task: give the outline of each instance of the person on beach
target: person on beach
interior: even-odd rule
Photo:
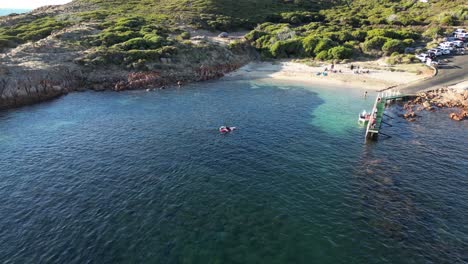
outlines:
[[[364,98],[367,98],[367,93],[369,92],[365,91],[364,96]]]

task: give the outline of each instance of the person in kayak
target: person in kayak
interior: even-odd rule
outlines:
[[[236,127],[221,126],[219,129],[219,130],[221,133],[225,133],[232,132],[235,128]]]

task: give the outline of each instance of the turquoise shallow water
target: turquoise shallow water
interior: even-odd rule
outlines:
[[[468,260],[467,123],[451,122],[444,111],[428,114],[411,124],[396,117],[385,131],[394,136],[374,144],[364,144],[362,127],[356,124],[357,113],[371,105],[373,100],[364,100],[360,90],[333,89],[255,81],[217,81],[176,89],[153,92],[95,93],[74,93],[50,102],[0,113],[0,262],[15,263],[349,263],[462,263]],[[220,135],[216,129],[225,123],[240,128],[229,135]],[[388,113],[397,117],[400,108],[392,107]]]
[[[8,15],[14,13],[15,13],[19,14],[28,12],[32,10],[33,9],[13,9],[1,8],[0,6],[0,16],[3,16]]]

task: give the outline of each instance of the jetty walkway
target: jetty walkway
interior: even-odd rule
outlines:
[[[387,103],[395,100],[401,100],[409,96],[396,91],[386,91],[388,92],[378,93],[376,98],[366,130],[365,139],[377,139],[378,135],[383,133],[380,132],[382,126],[385,122],[384,119],[385,113],[385,108]]]
[[[463,81],[468,78],[468,55],[460,55],[447,57],[445,62],[438,66],[438,71],[437,75],[431,78],[412,84],[395,87],[380,93],[377,96],[366,131],[365,138],[368,139],[377,139],[379,134],[386,135],[381,132],[382,124],[386,124],[384,120],[385,113],[384,113],[386,104],[390,101],[401,100],[416,95],[417,93],[437,88],[446,87]]]

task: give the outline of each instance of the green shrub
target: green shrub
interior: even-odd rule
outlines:
[[[253,30],[251,31],[247,34],[245,36],[246,39],[250,41],[255,41],[261,37],[267,35],[267,33],[262,31],[257,30]]]
[[[177,54],[178,50],[176,47],[172,46],[165,46],[163,47],[158,49],[158,51],[159,51],[161,55],[163,55],[167,57],[171,56],[175,54]]]
[[[304,51],[307,55],[312,56],[314,55],[314,51],[316,47],[317,44],[319,43],[320,39],[314,35],[309,35],[303,39],[302,43]]]
[[[354,40],[361,41],[359,42],[365,41],[365,39],[367,36],[367,32],[362,30],[355,30],[357,31],[352,31],[351,34]]]
[[[404,39],[402,43],[405,47],[410,47],[414,45],[415,41],[412,39]]]
[[[368,39],[368,40],[365,41],[363,46],[365,51],[377,50],[381,50],[382,47],[389,39],[390,38],[379,36]]]
[[[103,20],[108,17],[108,13],[103,11],[91,11],[87,12],[83,12],[78,14],[79,17],[84,21],[88,21]]]
[[[400,53],[404,51],[404,46],[402,45],[402,41],[394,39],[389,39],[382,47],[382,51],[384,51],[387,55],[391,54],[395,52],[399,52]]]
[[[422,36],[418,33],[410,30],[403,29],[405,30],[399,30],[395,32],[398,34],[398,39],[418,39]]]
[[[132,28],[139,28],[145,24],[146,24],[146,20],[142,17],[130,17],[126,18],[122,18],[117,20],[116,22],[116,26],[122,26]]]
[[[440,24],[442,25],[449,26],[453,26],[457,23],[454,22],[456,21],[454,17],[450,15],[447,15],[443,16],[440,20]]]
[[[443,29],[439,26],[430,26],[423,34],[423,36],[427,37],[432,38],[434,39],[443,34]]]
[[[188,40],[186,39],[190,39],[191,36],[189,32],[182,32],[180,35],[181,39]]]
[[[340,32],[338,36],[338,40],[340,43],[344,43],[351,40],[354,40],[354,36],[350,33],[347,31],[343,31],[345,32]]]
[[[328,60],[329,58],[329,56],[328,51],[324,50],[323,50],[317,54],[315,58],[318,60]]]
[[[277,58],[283,58],[298,57],[303,56],[304,52],[302,45],[302,39],[291,39],[293,40],[279,41],[278,41],[271,46],[270,51],[273,56]]]
[[[342,46],[336,46],[338,47],[334,47],[328,50],[328,58],[331,59],[346,59],[351,58],[353,54],[353,50],[350,48],[349,48]]]
[[[124,61],[125,60],[126,63],[131,63],[140,60],[154,61],[159,59],[161,56],[161,54],[160,50],[131,50],[126,53]]]
[[[51,34],[55,28],[43,28],[41,29],[36,30],[32,31],[28,31],[20,34],[17,36],[26,41],[30,40],[32,41],[36,41],[45,38]]]
[[[304,23],[316,22],[323,21],[324,17],[325,16],[318,14],[320,13],[310,12],[305,11],[303,12],[289,12],[281,13],[280,15],[282,23],[283,22],[289,23],[295,25],[299,24]]]
[[[154,41],[150,39],[150,40],[144,38],[138,37],[140,38],[134,38],[126,41],[118,45],[123,49],[125,50],[146,49],[156,49],[161,47],[165,43],[162,41]]]
[[[336,43],[331,40],[332,39],[325,38],[324,39],[320,39],[316,46],[315,47],[314,52],[315,54],[319,54],[322,51],[326,51],[331,48],[337,45],[336,44]]]
[[[259,38],[255,41],[254,46],[258,49],[269,49],[271,45],[271,36],[267,35],[265,35]]]
[[[233,41],[228,44],[228,48],[231,50],[240,50],[244,48],[245,46],[243,42],[236,40],[234,41]]]
[[[376,37],[381,37],[392,38],[396,39],[400,38],[400,34],[396,31],[391,29],[372,29],[367,32],[367,39],[370,39]]]
[[[120,32],[118,33],[108,32],[102,33],[100,36],[100,41],[101,39],[103,45],[108,46],[108,47],[113,45],[127,41],[131,39],[141,37],[141,34],[138,33],[133,31],[128,31],[124,32]]]
[[[107,32],[123,32],[132,31],[132,28],[125,26],[117,26],[115,27],[109,28],[108,27]]]
[[[156,34],[145,34],[143,38],[152,42],[161,43],[161,44],[165,42],[166,40],[165,38]]]

